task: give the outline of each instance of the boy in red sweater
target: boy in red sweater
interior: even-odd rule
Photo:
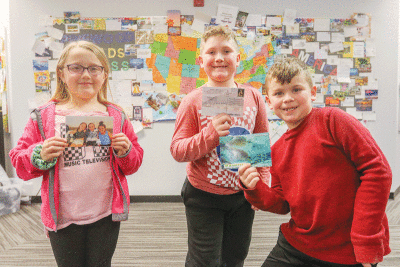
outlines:
[[[390,191],[392,176],[390,167],[384,155],[367,129],[352,116],[337,108],[312,108],[312,102],[316,97],[316,91],[306,65],[296,58],[286,58],[275,63],[268,72],[266,79],[267,102],[277,115],[286,122],[289,129],[272,147],[271,187],[259,181],[259,174],[255,168],[247,164],[239,168],[240,179],[245,192],[245,197],[255,206],[260,209],[280,214],[292,213],[290,221],[281,225],[277,244],[271,252],[262,266],[357,266],[370,267],[383,260],[383,256],[390,253],[388,223],[385,210]]]
[[[200,47],[200,63],[208,77],[208,82],[203,86],[193,90],[183,100],[178,109],[174,132],[170,149],[174,159],[180,162],[187,162],[187,178],[182,189],[182,197],[185,207],[188,231],[188,250],[185,267],[239,267],[243,265],[249,249],[254,212],[239,186],[239,173],[222,168],[217,153],[217,147],[219,143],[219,137],[231,134],[262,133],[268,131],[268,123],[265,103],[260,92],[251,86],[235,83],[234,77],[240,62],[240,55],[238,45],[234,34],[230,29],[223,26],[215,26],[204,33]],[[213,116],[208,116],[202,112],[202,93],[205,87],[239,88],[244,89],[244,97],[243,116],[234,117],[224,113]],[[262,180],[269,178],[269,168],[263,167],[257,169]]]

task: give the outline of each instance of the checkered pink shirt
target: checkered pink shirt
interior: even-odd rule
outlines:
[[[202,87],[194,90],[185,97],[179,107],[176,120],[174,133],[170,149],[173,157],[180,162],[188,162],[186,170],[188,179],[193,186],[204,191],[221,195],[237,193],[240,189],[238,184],[239,180],[238,172],[222,169],[217,153],[216,148],[219,144],[219,138],[218,134],[212,125],[212,116],[201,115],[202,99]],[[232,117],[233,121],[231,127],[240,127],[247,130],[250,133],[259,133],[268,132],[268,123],[265,103],[260,93],[254,87],[238,84],[238,88],[245,88],[243,117]],[[258,169],[262,180],[268,184],[270,179],[269,168],[263,167]]]

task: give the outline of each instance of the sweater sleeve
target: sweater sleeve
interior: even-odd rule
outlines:
[[[176,161],[181,162],[189,162],[197,160],[203,157],[219,144],[219,136],[217,132],[214,128],[211,121],[201,130],[200,127],[198,109],[195,104],[195,101],[201,101],[201,95],[200,100],[196,99],[194,95],[188,94],[183,100],[178,109],[175,125],[175,130],[172,139],[170,150],[171,154]]]
[[[42,176],[46,170],[41,170],[33,164],[32,160],[32,156],[34,148],[39,144],[43,143],[39,129],[36,121],[34,121],[30,118],[24,130],[23,134],[19,140],[14,148],[10,150],[9,154],[11,162],[15,169],[18,177],[24,180],[29,180],[38,177]]]
[[[122,131],[128,138],[132,144],[130,150],[122,157],[115,157],[117,164],[124,174],[125,175],[129,175],[134,173],[138,170],[142,163],[144,151],[137,141],[137,136],[135,133],[132,125],[127,118],[124,123]]]
[[[385,225],[386,218],[385,214],[385,210],[389,196],[392,179],[392,173],[387,160],[368,130],[357,120],[349,114],[337,109],[333,109],[328,121],[330,132],[335,141],[355,166],[360,176],[360,185],[356,194],[353,219],[351,231],[351,239],[356,257],[356,260],[361,263],[372,263],[382,261],[385,250],[385,243],[388,239],[388,234]]]
[[[289,213],[290,209],[288,202],[285,199],[283,195],[281,185],[280,187],[279,179],[272,179],[272,187],[270,187],[265,183],[258,182],[254,189],[247,189],[243,188],[243,183],[241,186],[244,192],[246,199],[253,205],[259,209],[270,212],[280,214],[285,214]]]

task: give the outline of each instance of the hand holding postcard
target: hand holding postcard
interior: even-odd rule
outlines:
[[[269,133],[256,133],[258,134],[236,135],[230,135],[219,138],[220,144],[220,158],[221,164],[223,169],[236,169],[246,163],[250,163],[254,167],[268,167],[272,165],[271,158],[271,151],[270,144]]]
[[[67,139],[68,146],[71,147],[96,146],[107,146],[111,145],[111,139],[113,131],[113,117],[101,116],[66,116],[65,127],[65,131],[61,130],[61,136]]]
[[[244,97],[245,89],[239,88],[212,87],[204,87],[202,90],[202,103],[201,114],[207,116],[214,116],[223,113],[225,113],[231,116],[243,116]]]

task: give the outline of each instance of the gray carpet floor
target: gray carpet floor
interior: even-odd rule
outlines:
[[[171,267],[184,266],[187,247],[187,233],[184,207],[182,203],[132,203],[129,220],[121,224],[121,231],[116,251],[112,263],[112,267],[123,266],[154,267],[164,266]],[[49,240],[45,237],[40,219],[40,203],[30,205],[23,205],[19,211],[12,214],[0,216],[0,266],[10,267],[15,266],[28,267],[39,266],[43,267],[56,265],[52,252]],[[249,254],[246,261],[245,266],[261,266],[268,254],[275,244],[280,224],[287,221],[289,216],[277,215],[260,211],[257,211],[254,223],[252,241]],[[382,267],[400,267],[400,195],[394,200],[389,200],[387,211],[390,227],[392,253],[385,257],[383,262],[378,265]]]

